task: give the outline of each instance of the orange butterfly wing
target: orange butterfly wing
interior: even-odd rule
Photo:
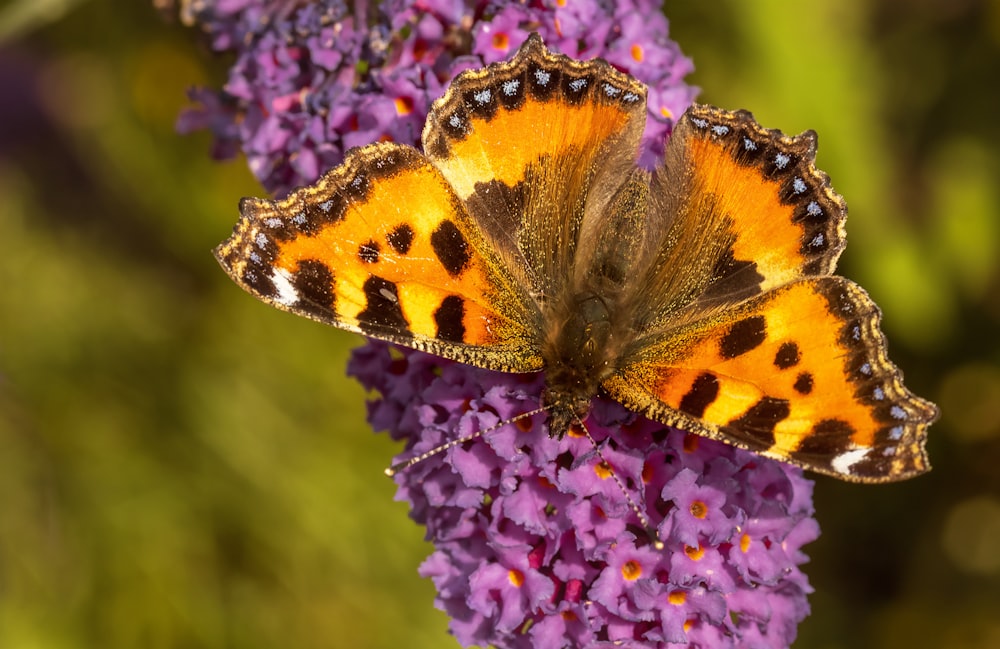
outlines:
[[[282,200],[244,199],[241,203],[242,217],[231,238],[216,250],[217,258],[234,280],[255,296],[279,308],[367,336],[392,341],[468,363],[512,371],[538,371],[542,364],[533,347],[533,322],[521,288],[498,261],[473,220],[440,172],[413,148],[391,144],[378,144],[351,151],[343,164],[311,186],[297,190]]]
[[[716,314],[671,332],[659,342],[642,347],[633,362],[603,384],[611,395],[630,408],[657,419],[782,460],[845,479],[860,481],[899,480],[930,469],[924,446],[927,425],[937,416],[935,407],[905,389],[900,373],[885,357],[885,341],[879,329],[879,310],[859,286],[838,276],[792,282],[748,300],[732,310]]]
[[[845,204],[814,165],[816,141],[812,132],[794,138],[761,128],[749,114],[696,105],[682,118],[668,146],[665,168],[654,178],[651,223],[666,216],[670,232],[646,285],[671,288],[641,293],[636,311],[652,314],[638,323],[639,334],[616,372],[602,384],[615,399],[652,418],[848,480],[879,481],[903,479],[929,470],[925,447],[927,426],[937,418],[937,407],[906,390],[899,371],[888,360],[877,307],[857,284],[831,275],[844,245]],[[677,299],[689,285],[687,302]]]
[[[527,40],[512,60],[462,74],[434,106],[423,131],[424,147],[429,159],[439,168],[507,263],[542,304],[563,293],[577,258],[577,247],[588,237],[586,216],[602,212],[635,164],[635,156],[645,123],[646,87],[601,61],[578,61],[548,51],[536,33]]]

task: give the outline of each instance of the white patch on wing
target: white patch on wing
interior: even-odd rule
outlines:
[[[867,455],[870,449],[864,448],[860,448],[844,452],[834,458],[831,462],[832,468],[839,473],[844,474],[851,474],[850,469]]]
[[[299,296],[297,290],[293,284],[289,275],[284,269],[274,268],[271,274],[271,280],[276,290],[276,293],[273,299],[277,302],[285,306],[294,306],[299,300]]]

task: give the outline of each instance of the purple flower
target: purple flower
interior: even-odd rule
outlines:
[[[614,402],[597,397],[585,423],[593,440],[572,431],[561,440],[549,437],[544,415],[519,417],[538,408],[544,377],[493,373],[372,342],[355,351],[348,371],[379,396],[367,405],[370,423],[406,444],[399,461],[434,451],[450,441],[470,437],[396,473],[397,498],[406,502],[436,548],[419,570],[437,587],[436,604],[451,616],[451,631],[463,645],[536,648],[695,645],[706,647],[785,647],[794,639],[798,623],[808,614],[809,583],[798,567],[807,560],[800,548],[819,535],[812,513],[811,483],[796,469],[643,419]],[[427,110],[457,72],[508,58],[531,32],[539,32],[550,49],[578,58],[601,57],[649,85],[648,116],[640,162],[650,168],[661,159],[666,136],[696,92],[682,80],[693,67],[668,36],[658,0],[607,3],[591,0],[520,3],[446,0],[392,0],[374,5],[336,0],[198,0],[184,5],[184,21],[202,28],[212,49],[236,54],[228,79],[220,90],[192,90],[196,105],[180,116],[180,130],[207,128],[215,135],[214,155],[227,158],[242,150],[254,175],[278,195],[313,180],[340,161],[348,148],[383,139],[418,145]]]
[[[585,423],[597,446],[573,431],[560,441],[549,436],[543,415],[502,423],[538,407],[543,376],[493,373],[373,341],[354,352],[348,372],[381,395],[369,404],[369,420],[406,444],[400,463],[459,438],[486,432],[396,472],[399,499],[409,502],[413,519],[424,526],[436,550],[420,569],[438,588],[437,605],[451,616],[451,631],[463,645],[557,649],[567,646],[659,646],[696,644],[707,647],[786,647],[794,640],[798,623],[808,614],[808,581],[798,567],[807,560],[800,547],[819,536],[811,505],[812,483],[797,469],[641,418],[613,402],[598,397]],[[659,550],[630,502],[636,502],[665,547]]]
[[[336,0],[220,0],[184,4],[183,21],[201,28],[214,51],[234,51],[236,59],[221,90],[192,89],[193,106],[181,115],[177,127],[184,132],[207,127],[216,136],[212,154],[223,159],[243,151],[252,171],[271,193],[281,194],[311,181],[341,161],[347,148],[385,139],[418,146],[429,107],[459,71],[509,58],[532,31],[540,33],[550,49],[578,58],[602,57],[649,85],[648,118],[639,162],[650,169],[662,158],[665,137],[697,91],[682,80],[694,67],[667,36],[668,26],[658,3],[647,0],[607,3],[591,0],[520,3],[491,1],[397,0],[374,4]]]

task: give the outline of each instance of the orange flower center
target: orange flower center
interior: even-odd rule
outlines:
[[[704,519],[707,515],[708,511],[707,506],[703,501],[696,501],[691,502],[690,511],[693,516],[698,519]]]
[[[695,561],[699,561],[704,555],[704,550],[700,545],[696,547],[690,546],[685,546],[685,553],[691,560]]]
[[[610,466],[605,462],[600,462],[594,466],[594,470],[598,477],[602,479],[606,479],[612,476],[612,472]]]
[[[621,567],[623,577],[627,580],[631,581],[636,579],[641,576],[642,570],[641,566],[637,562],[630,560]]]
[[[408,97],[400,97],[395,99],[395,107],[398,115],[403,116],[408,115],[413,112],[414,106],[414,100]]]

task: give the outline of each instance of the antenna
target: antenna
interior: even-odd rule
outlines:
[[[402,462],[392,465],[384,470],[387,476],[391,477],[402,471],[451,448],[479,438],[504,426],[546,411],[544,406],[530,411],[522,413],[512,418],[501,421],[491,427],[479,430],[456,439],[445,442],[423,453]]]
[[[608,473],[611,475],[635,514],[654,547],[658,550],[663,550],[665,546],[663,542],[659,537],[656,528],[652,526],[645,512],[639,507],[610,463],[604,456],[600,447],[583,422],[578,416],[574,415],[575,420],[594,448],[597,456],[608,469]]]

